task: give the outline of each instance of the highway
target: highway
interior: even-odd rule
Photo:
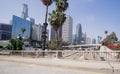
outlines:
[[[14,62],[4,61],[0,61],[0,74],[102,74],[104,73],[99,73],[92,71],[94,72],[90,71],[81,70],[73,69],[65,68],[53,67],[47,66],[43,66],[32,64],[20,63]]]

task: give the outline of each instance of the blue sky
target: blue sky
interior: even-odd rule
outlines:
[[[108,30],[108,34],[112,33],[110,32],[114,32],[116,33],[118,38],[120,39],[120,7],[120,0],[69,0],[69,7],[67,11],[66,10],[66,14],[70,15],[73,19],[73,33],[75,33],[76,26],[78,23],[82,24],[82,31],[87,33],[87,36],[93,38],[97,38],[98,35],[103,37],[104,38],[105,36],[104,31],[107,30]],[[36,23],[36,24],[41,23],[41,25],[44,21],[45,11],[45,7],[40,0],[0,0],[0,23],[9,23],[12,18],[12,14],[13,15],[21,16],[22,8],[22,4],[24,3],[28,4],[29,12],[29,17],[33,17],[35,19]],[[56,8],[55,7],[54,2],[49,8],[49,12]]]

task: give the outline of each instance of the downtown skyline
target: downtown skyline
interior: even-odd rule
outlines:
[[[69,4],[69,8],[68,9],[65,13],[73,18],[73,33],[75,34],[77,24],[79,24],[79,22],[82,26],[82,32],[86,32],[88,37],[95,38],[97,38],[97,36],[102,36],[104,38],[105,36],[104,31],[107,30],[109,34],[113,32],[115,32],[119,40],[120,40],[120,31],[119,33],[120,25],[120,8],[119,10],[120,4],[120,0],[74,0],[68,0]],[[28,5],[28,13],[29,17],[31,17],[35,19],[36,24],[43,24],[45,16],[45,7],[40,0],[34,0],[36,1],[30,0],[0,0],[0,11],[1,9],[0,16],[0,23],[10,23],[11,18],[12,20],[12,15],[22,16],[21,15],[22,10],[22,6],[24,3]],[[51,12],[54,8],[55,10],[55,4],[53,3],[49,8],[49,12]],[[48,28],[50,29],[50,24]]]

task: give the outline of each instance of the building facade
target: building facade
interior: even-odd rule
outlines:
[[[90,41],[92,41],[90,37],[87,37],[86,40],[86,44],[92,44],[92,42]]]
[[[94,37],[92,40],[92,44],[96,44],[96,39]]]
[[[31,26],[32,26],[31,22],[27,20],[14,15],[13,14],[12,23],[12,38],[17,38],[19,35],[24,35],[22,37],[25,39],[30,39],[31,37]],[[25,28],[27,30],[23,33],[25,34],[22,33],[21,28]]]
[[[82,42],[80,43],[85,44],[86,44],[86,40],[87,36],[86,32],[84,33],[82,33]]]
[[[8,24],[0,23],[0,40],[7,40],[11,39],[12,26],[13,25]]]
[[[81,44],[82,38],[82,29],[81,24],[77,24],[76,31],[76,42],[77,44]]]
[[[71,16],[67,15],[66,21],[65,22],[62,27],[62,40],[67,42],[72,43],[72,39],[73,27],[73,20]]]
[[[32,40],[37,41],[41,41],[42,40],[42,36],[43,26],[39,24],[40,25],[32,25]]]

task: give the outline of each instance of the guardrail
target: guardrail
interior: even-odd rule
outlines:
[[[103,52],[99,51],[85,51],[71,50],[63,50],[49,51],[35,50],[20,50],[22,51],[15,50],[17,51],[13,50],[2,50],[4,51],[0,51],[0,55],[16,56],[30,57],[35,58],[41,58],[39,57],[44,58],[57,58],[66,59],[81,60],[91,60],[104,61],[119,62],[120,62],[120,51],[108,51],[110,52],[104,51],[105,52],[101,51]]]

